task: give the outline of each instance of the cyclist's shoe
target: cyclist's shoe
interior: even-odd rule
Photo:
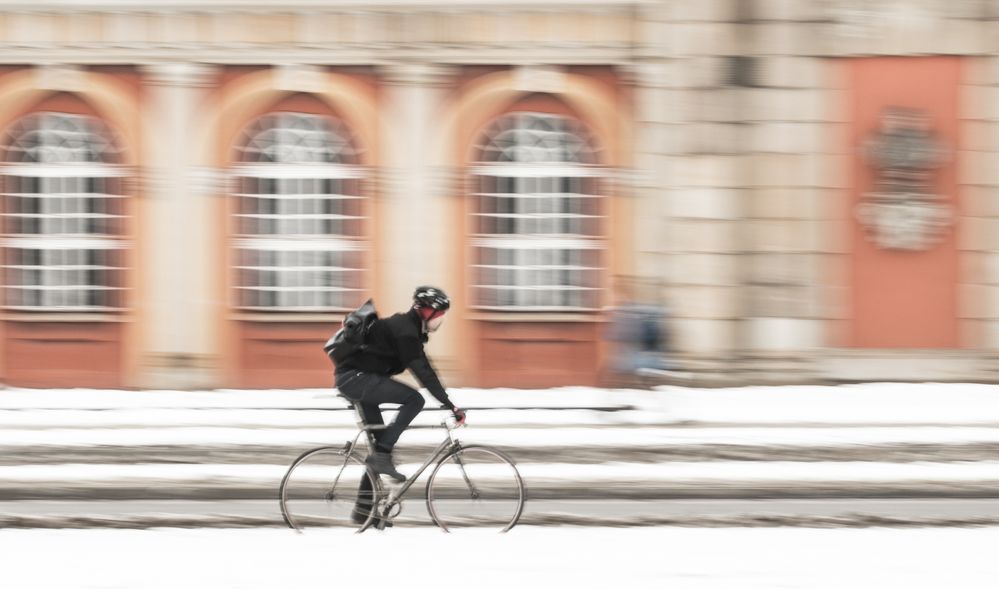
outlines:
[[[366,463],[375,473],[387,475],[400,482],[404,482],[407,478],[396,469],[390,453],[376,451],[367,457]]]

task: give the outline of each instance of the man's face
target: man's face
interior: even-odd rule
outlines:
[[[437,331],[443,323],[445,315],[444,311],[437,311],[430,316],[426,322],[427,326],[427,331],[431,333]]]

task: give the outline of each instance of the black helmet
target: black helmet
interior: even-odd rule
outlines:
[[[436,311],[445,311],[449,309],[450,305],[450,300],[447,295],[442,289],[432,286],[418,286],[414,292],[413,297],[415,307],[430,308]]]

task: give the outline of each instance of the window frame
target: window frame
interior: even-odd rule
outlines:
[[[529,314],[589,313],[601,309],[603,275],[606,267],[606,169],[599,165],[599,146],[580,121],[568,116],[526,111],[514,111],[493,119],[479,136],[475,160],[468,168],[470,204],[470,231],[472,308],[476,311]],[[574,152],[564,146],[575,146]]]
[[[122,153],[115,135],[104,121],[91,115],[40,110],[17,119],[5,130],[4,155],[0,168],[2,184],[2,259],[3,285],[2,308],[8,312],[42,313],[67,317],[73,314],[96,316],[117,313],[126,310],[126,274],[128,270],[128,251],[129,196],[125,190],[130,171],[120,163]]]
[[[356,293],[361,293],[365,268],[368,172],[361,163],[362,153],[345,123],[333,116],[302,112],[273,111],[254,120],[243,129],[230,174],[232,185],[229,211],[233,308],[240,314],[282,315],[290,318],[342,313],[352,309]],[[313,136],[297,139],[312,142],[306,149],[282,148],[279,143],[301,127],[293,124],[290,128],[275,126],[290,121],[312,127],[307,132]],[[267,151],[260,134],[278,136],[273,153],[284,154],[262,162],[259,154]],[[328,142],[316,136],[316,129],[324,129]],[[255,142],[259,143],[254,151],[246,148]]]

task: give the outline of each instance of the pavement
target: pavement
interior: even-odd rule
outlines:
[[[983,525],[999,523],[999,386],[954,383],[876,383],[863,385],[710,389],[661,387],[651,390],[619,390],[573,387],[535,391],[504,389],[452,389],[456,404],[469,409],[469,425],[455,433],[463,442],[496,444],[516,459],[529,488],[526,523],[596,525]],[[356,434],[353,412],[329,390],[261,391],[125,391],[0,389],[0,527],[281,526],[276,500],[277,486],[288,464],[305,449],[320,445],[341,445]],[[411,473],[445,434],[437,425],[445,413],[427,409],[403,438],[396,452],[401,471]],[[407,512],[408,523],[427,524],[418,504]]]

